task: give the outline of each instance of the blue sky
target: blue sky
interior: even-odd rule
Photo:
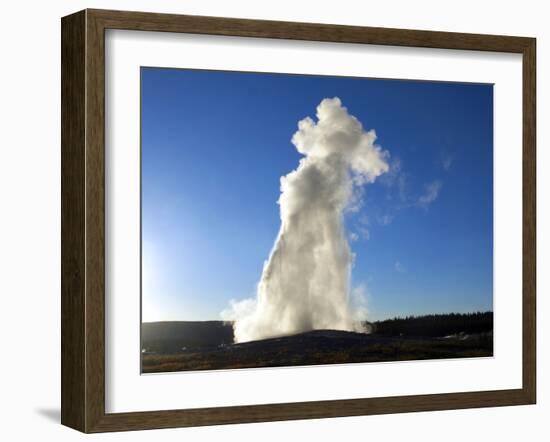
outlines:
[[[299,121],[307,116],[315,117],[315,108],[323,98],[338,96],[351,113],[368,129],[375,129],[381,146],[390,152],[391,171],[366,187],[361,210],[346,215],[347,232],[355,257],[351,286],[366,293],[370,320],[401,315],[492,310],[493,198],[493,85],[488,85],[208,71],[142,68],[142,220],[143,320],[216,320],[231,300],[252,297],[279,228],[279,178],[297,167],[300,156],[290,141]]]

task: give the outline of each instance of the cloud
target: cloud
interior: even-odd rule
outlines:
[[[369,240],[370,238],[370,233],[369,229],[365,226],[359,226],[358,229],[360,236],[363,240]]]
[[[394,218],[394,216],[390,214],[384,214],[376,217],[378,224],[385,226],[391,224]]]
[[[235,318],[234,327],[235,341],[241,342],[297,333],[313,329],[330,329],[364,331],[363,325],[357,321],[355,308],[350,299],[350,278],[353,256],[348,243],[343,221],[344,213],[358,203],[356,198],[363,199],[361,188],[389,170],[388,160],[389,154],[376,144],[376,133],[372,130],[366,131],[361,124],[342,104],[339,98],[323,99],[317,108],[317,122],[308,117],[300,121],[291,141],[303,156],[296,169],[281,178],[280,183],[281,194],[279,199],[281,226],[270,255],[264,266],[255,299],[232,303],[224,316]]]
[[[450,169],[453,163],[453,158],[449,153],[442,158],[442,166],[445,171],[451,170]]]
[[[349,237],[349,239],[351,242],[355,242],[359,240],[359,236],[358,234],[354,232],[350,232]]]
[[[400,261],[396,261],[394,265],[395,270],[400,273],[405,273],[405,269],[403,265]]]
[[[424,186],[424,193],[419,196],[417,200],[417,205],[425,209],[437,199],[440,193],[442,186],[442,182],[439,180],[435,180],[429,183]]]
[[[383,198],[369,201],[369,209],[375,213],[374,218],[377,225],[384,226],[388,226],[404,211],[408,209],[422,209],[427,210],[432,203],[439,197],[444,182],[438,178],[419,187],[417,183],[420,178],[407,171],[406,164],[400,157],[396,156],[390,158],[388,172],[380,176],[379,181],[385,189],[385,197]],[[437,158],[436,165],[447,171],[452,167],[454,160],[454,156],[447,152],[441,152]],[[361,201],[365,201],[362,197]],[[356,211],[359,212],[361,208]]]
[[[390,188],[395,186],[401,173],[402,167],[402,163],[400,157],[396,157],[391,159],[388,172],[380,177],[380,183],[386,187]]]
[[[370,221],[368,216],[364,214],[363,213],[360,217],[356,226],[356,229],[361,239],[365,240],[369,240],[370,238],[370,232],[369,227]]]

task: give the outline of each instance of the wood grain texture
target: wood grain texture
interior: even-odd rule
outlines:
[[[384,28],[291,22],[180,15],[122,11],[94,10],[87,10],[94,18],[101,21],[106,29],[116,29],[220,35],[298,40],[385,45],[485,51],[514,52],[521,53],[530,39],[523,37],[442,32]]]
[[[85,48],[87,69],[86,70],[86,102],[87,106],[86,121],[86,226],[86,334],[86,420],[85,431],[90,432],[105,415],[105,264],[105,83],[104,27],[101,22],[90,17],[90,12],[86,10],[86,43]]]
[[[424,395],[344,400],[290,403],[197,409],[107,414],[91,432],[141,430],[155,428],[165,428],[273,421],[327,418],[349,416],[370,415],[471,408],[530,404],[522,389],[512,390]]]
[[[536,240],[535,73],[535,40],[531,38],[328,25],[98,10],[86,10],[64,18],[62,26],[62,423],[84,432],[114,431],[344,416],[527,404],[535,403],[536,395],[535,313],[536,265],[535,244]],[[110,414],[105,413],[105,122],[105,61],[104,34],[106,29],[120,29],[336,42],[522,53],[523,59],[523,385],[521,389],[345,400]]]
[[[535,39],[531,39],[524,49],[523,54],[523,313],[523,388],[530,399],[531,404],[536,402],[536,43]]]
[[[62,64],[61,68],[62,82],[61,96],[62,106],[62,123],[61,140],[62,144],[61,167],[61,231],[62,237],[61,258],[61,317],[62,321],[61,340],[61,350],[62,356],[61,367],[62,379],[61,422],[65,425],[78,429],[84,428],[86,398],[85,393],[85,320],[85,240],[85,161],[84,157],[85,143],[85,64],[83,47],[85,39],[85,12],[80,12],[62,19]]]

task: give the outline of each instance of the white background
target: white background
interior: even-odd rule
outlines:
[[[548,229],[550,210],[543,191],[550,183],[543,173],[549,166],[550,154],[542,148],[550,143],[550,129],[542,126],[550,117],[548,84],[542,80],[550,77],[550,30],[547,26],[548,14],[541,1],[508,2],[463,0],[459,2],[415,1],[362,2],[342,0],[335,3],[317,1],[265,2],[190,0],[184,1],[70,1],[31,2],[23,0],[4,5],[1,31],[2,65],[0,72],[1,139],[0,146],[0,193],[2,212],[0,220],[0,289],[3,316],[0,322],[2,353],[0,380],[1,434],[6,440],[38,439],[74,440],[86,437],[59,425],[60,357],[59,341],[60,275],[60,40],[59,17],[85,7],[92,7],[331,23],[535,36],[538,40],[538,173],[539,177],[538,220],[539,258],[538,309],[539,404],[535,406],[439,412],[231,426],[90,436],[95,439],[138,440],[239,440],[279,441],[283,438],[314,438],[319,441],[349,438],[396,440],[448,441],[492,439],[497,440],[547,440],[549,431],[545,417],[550,413],[550,388],[544,373],[549,371],[550,348],[547,342],[550,326],[544,321],[549,304],[543,295],[550,290],[550,277],[543,271],[550,265]]]

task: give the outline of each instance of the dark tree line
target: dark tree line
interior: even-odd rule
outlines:
[[[401,317],[371,323],[373,333],[385,336],[420,336],[439,337],[461,333],[470,334],[477,333],[492,332],[493,328],[493,312],[477,312],[464,314],[456,313]]]
[[[185,349],[190,350],[200,349],[217,348],[221,345],[233,343],[233,329],[231,324],[220,321],[176,322],[164,322],[142,323],[141,336],[142,348],[149,352],[158,353],[178,353]]]

